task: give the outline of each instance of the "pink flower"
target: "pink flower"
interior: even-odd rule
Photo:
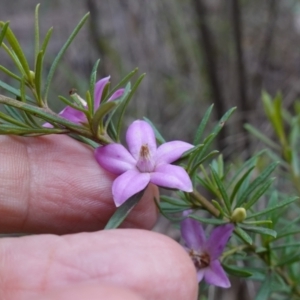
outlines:
[[[96,149],[95,154],[96,159],[101,166],[112,173],[119,175],[113,183],[112,190],[113,196],[116,206],[119,206],[132,196],[145,188],[149,182],[159,186],[174,189],[179,189],[188,192],[193,191],[192,183],[186,171],[182,167],[169,164],[180,158],[183,153],[193,147],[193,145],[180,141],[174,141],[163,144],[157,148],[155,135],[151,126],[146,122],[141,120],[137,120],[130,125],[126,134],[126,139],[129,151],[123,145],[115,143],[100,147]]]
[[[87,123],[87,119],[85,114],[81,111],[77,110],[73,107],[67,106],[59,113],[60,116],[72,122],[79,124],[83,123]],[[95,111],[99,108],[103,91],[105,87],[109,82],[110,76],[109,76],[100,80],[95,84],[94,95],[94,109]],[[113,95],[107,100],[110,101],[114,100],[122,96],[124,92],[124,89],[120,89],[113,93]],[[50,123],[46,123],[42,126],[47,127],[53,127]],[[87,108],[87,104],[82,98],[83,105]]]
[[[227,242],[235,227],[231,224],[228,224],[216,227],[212,232],[209,238],[206,240],[205,233],[200,223],[195,220],[187,218],[181,222],[181,234],[185,242],[186,249],[194,263],[197,270],[197,274],[199,283],[204,278],[207,283],[224,288],[229,288],[231,284],[218,259],[225,247]]]

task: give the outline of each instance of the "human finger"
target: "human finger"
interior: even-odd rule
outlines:
[[[92,149],[66,136],[53,135],[41,137],[29,138],[1,136],[0,141],[0,227],[2,233],[19,232],[43,233],[50,232],[59,234],[83,231],[94,231],[104,227],[116,208],[112,198],[111,187],[114,176],[101,168],[96,161]],[[157,187],[151,186],[146,194],[129,216],[123,226],[130,227],[151,228],[155,223],[157,216],[157,211],[152,197],[158,193]]]
[[[59,288],[70,288],[79,284],[106,284],[128,289],[146,299],[164,300],[168,299],[177,300],[187,299],[192,300],[196,299],[197,293],[197,280],[195,267],[183,248],[174,241],[163,235],[149,231],[133,229],[118,229],[91,233],[82,233],[63,236],[48,235],[32,236],[17,238],[4,238],[0,240],[0,268],[1,272],[0,291],[0,299],[7,299],[16,300],[32,298]]]

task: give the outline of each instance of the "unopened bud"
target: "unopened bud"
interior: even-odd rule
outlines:
[[[231,219],[232,222],[237,223],[243,222],[247,216],[247,214],[245,208],[241,207],[239,207],[235,209],[232,214]]]
[[[30,80],[32,83],[35,79],[35,72],[30,70],[29,72],[30,74]]]

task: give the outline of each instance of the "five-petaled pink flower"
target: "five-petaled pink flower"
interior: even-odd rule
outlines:
[[[180,141],[174,141],[165,143],[157,148],[155,136],[153,129],[146,121],[138,120],[132,123],[129,127],[126,134],[126,139],[129,151],[122,145],[117,143],[111,144],[97,148],[95,152],[96,159],[103,168],[119,176],[113,181],[112,191],[115,204],[119,206],[132,196],[145,188],[149,182],[159,186],[173,189],[177,189],[189,192],[193,190],[191,181],[186,171],[182,167],[169,164],[180,158],[184,152],[192,148],[193,145]]]
[[[77,110],[73,107],[67,106],[59,113],[60,116],[72,122],[79,124],[83,123],[87,123],[87,119],[85,114],[81,111]],[[95,111],[99,108],[102,96],[105,86],[109,83],[110,77],[110,76],[103,78],[100,80],[95,84],[94,93],[94,109]],[[114,92],[110,98],[107,100],[110,101],[115,100],[123,95],[124,91],[124,89],[118,89],[118,90]],[[46,123],[42,126],[47,127],[53,127],[50,123]],[[82,104],[83,104],[86,109],[87,107],[87,103],[82,99],[81,98]]]
[[[233,224],[222,225],[215,228],[208,239],[206,239],[205,233],[200,223],[195,220],[187,218],[181,222],[181,234],[185,243],[186,249],[194,263],[197,270],[197,275],[199,283],[204,278],[207,283],[224,288],[229,288],[231,284],[218,259],[222,253],[226,245],[226,244],[232,233],[234,228]]]

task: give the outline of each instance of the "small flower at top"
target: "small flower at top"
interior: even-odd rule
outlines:
[[[81,111],[77,110],[73,107],[67,106],[58,115],[68,120],[77,124],[87,123],[87,119],[85,114]],[[95,111],[99,108],[102,96],[105,86],[109,83],[110,77],[111,76],[109,76],[100,80],[95,84],[94,93],[94,109]],[[118,90],[114,92],[110,98],[109,97],[108,101],[112,101],[115,100],[123,95],[124,91],[124,89],[118,89]],[[85,108],[87,108],[87,104],[85,100],[79,98]],[[53,127],[50,123],[46,123],[42,126],[47,127]]]
[[[234,225],[230,224],[222,225],[215,228],[208,239],[206,241],[206,236],[201,224],[195,220],[187,218],[181,222],[181,234],[188,252],[196,268],[199,283],[204,277],[206,283],[224,288],[229,288],[231,285],[229,280],[218,259],[222,253],[234,229]]]
[[[165,143],[157,148],[155,136],[153,129],[146,121],[138,120],[132,123],[129,127],[126,134],[126,139],[129,151],[122,145],[117,143],[104,146],[97,148],[95,152],[96,159],[103,168],[119,176],[113,181],[112,191],[115,204],[119,206],[132,196],[145,188],[149,182],[162,187],[182,190],[188,192],[193,191],[192,183],[186,171],[182,167],[169,164],[180,158],[184,152],[192,148],[193,145],[180,141],[174,141]]]

